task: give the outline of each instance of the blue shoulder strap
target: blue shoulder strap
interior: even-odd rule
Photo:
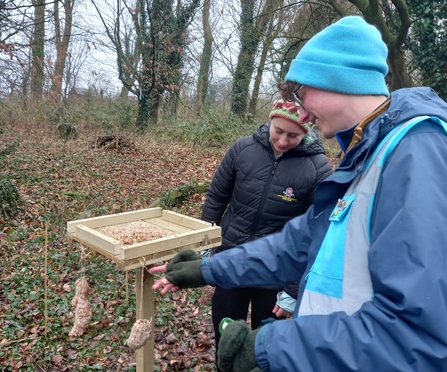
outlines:
[[[378,155],[382,148],[385,147],[380,159],[378,160],[378,164],[383,171],[383,167],[389,156],[391,154],[402,139],[409,131],[417,125],[423,124],[440,127],[447,136],[447,123],[441,120],[440,118],[432,116],[420,116],[412,119],[395,128],[384,138],[371,156],[365,163],[364,170],[368,170],[372,165],[374,160]],[[375,196],[374,194],[368,214],[367,227],[368,234],[370,239],[370,225],[374,202]]]
[[[437,117],[429,116],[420,116],[414,118],[395,128],[384,138],[374,152],[366,162],[364,168],[366,171],[370,167],[376,157],[381,150],[383,146],[386,146],[385,150],[382,155],[381,159],[379,161],[379,165],[383,166],[386,161],[395,148],[401,140],[412,128],[421,123],[432,124],[441,127],[447,136],[447,123],[446,123]]]

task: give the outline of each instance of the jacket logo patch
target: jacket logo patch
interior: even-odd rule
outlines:
[[[288,187],[284,192],[283,190],[283,194],[289,197],[293,197],[294,196],[293,191],[294,190],[290,187]]]
[[[353,196],[345,196],[345,199],[339,199],[329,219],[330,220],[335,221],[339,221],[340,219],[345,213],[349,208],[348,207],[354,200],[355,199],[355,195]]]
[[[285,190],[284,190],[282,194],[278,194],[278,196],[282,199],[286,201],[296,201],[296,198],[294,198],[293,188],[289,187]]]

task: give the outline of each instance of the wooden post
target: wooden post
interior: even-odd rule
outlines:
[[[154,277],[146,269],[142,275],[142,269],[136,269],[136,281],[135,285],[136,291],[136,319],[146,319],[150,320],[154,315],[154,293],[152,289],[152,286],[154,282]],[[136,362],[137,366],[136,368],[137,372],[154,372],[154,324],[155,320],[153,318],[152,323],[152,330],[150,338],[145,345],[136,351]],[[144,303],[140,306],[141,297]],[[143,288],[143,296],[141,296],[141,288]],[[143,279],[143,286],[141,286],[141,282]],[[142,314],[140,314],[140,307],[142,310]]]
[[[154,278],[147,270],[142,270],[142,265],[150,266],[150,265],[166,261],[172,258],[180,251],[184,249],[190,249],[197,251],[213,248],[221,245],[221,228],[210,223],[159,208],[150,208],[141,210],[90,218],[67,222],[67,239],[76,241],[109,259],[113,260],[117,265],[118,269],[125,271],[137,268],[135,285],[136,293],[136,318],[150,320],[154,315],[154,293],[152,289]],[[112,237],[97,230],[102,227],[124,224],[140,220],[167,230],[173,232],[174,236],[167,237],[126,245]],[[152,331],[149,339],[144,346],[136,351],[136,358],[137,372],[154,372],[154,319],[152,319]]]

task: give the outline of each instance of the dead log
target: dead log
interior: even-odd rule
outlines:
[[[106,149],[115,150],[119,152],[123,152],[124,150],[133,149],[135,148],[135,144],[125,137],[121,135],[106,135],[102,136],[99,136],[96,141],[95,146],[97,148],[101,148]]]

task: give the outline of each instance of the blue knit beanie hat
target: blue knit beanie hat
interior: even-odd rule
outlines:
[[[382,95],[389,96],[389,92],[385,82],[385,77],[388,71],[387,60],[387,46],[383,41],[380,33],[377,28],[369,24],[362,18],[358,16],[347,16],[319,32],[306,43],[293,61],[285,78],[286,81],[293,81],[305,85],[329,91],[355,95]]]

